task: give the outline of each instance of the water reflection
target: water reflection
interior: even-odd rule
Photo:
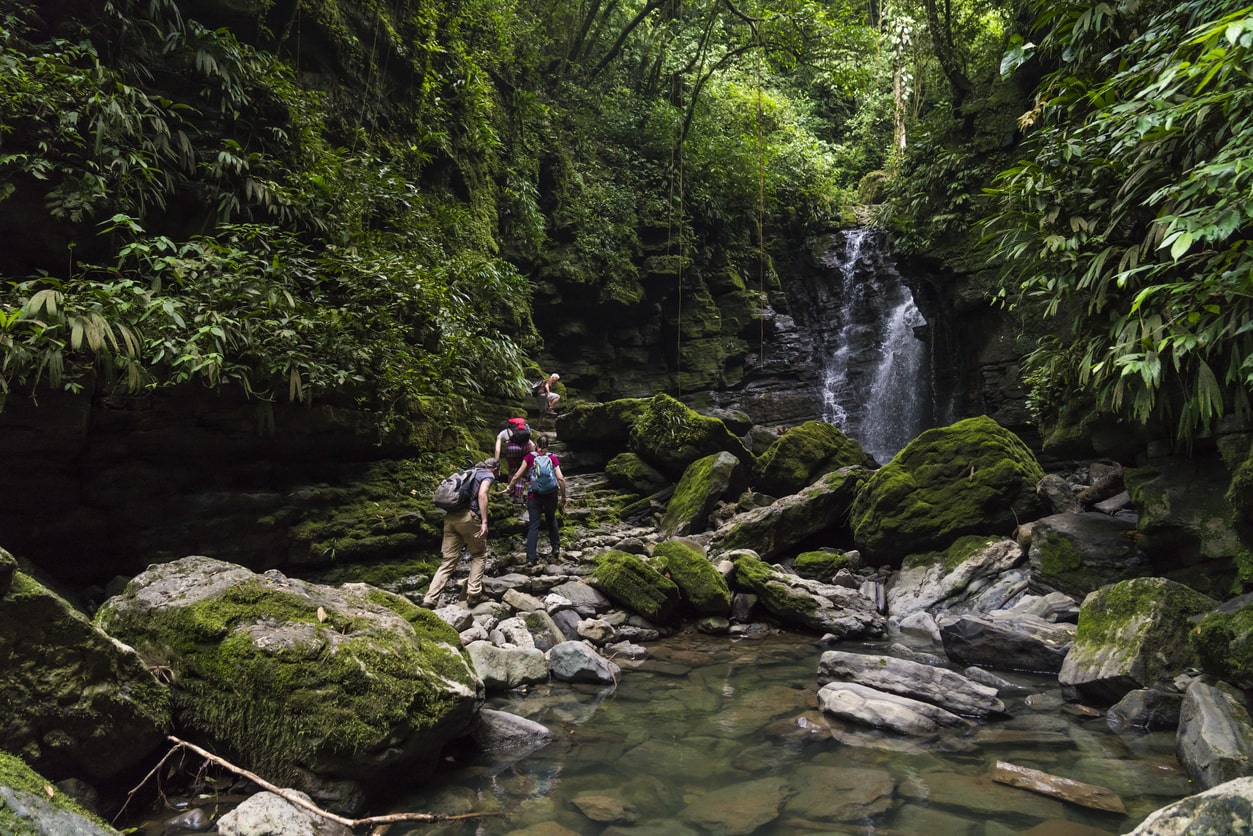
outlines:
[[[651,645],[648,661],[622,661],[624,672],[616,689],[552,683],[524,694],[495,697],[488,705],[543,723],[557,734],[551,745],[517,758],[470,760],[404,800],[401,808],[436,813],[492,812],[500,814],[474,821],[393,828],[391,833],[490,834],[631,834],[738,833],[1013,834],[1050,822],[1066,822],[1076,832],[1128,832],[1151,811],[1191,792],[1174,756],[1174,734],[1114,734],[1101,718],[1068,714],[1053,676],[1008,676],[1022,691],[1002,694],[1011,717],[978,725],[973,731],[927,739],[907,738],[843,724],[817,710],[817,663],[824,648],[807,636],[778,634],[736,641],[689,632]],[[997,759],[1110,788],[1123,797],[1127,816],[1092,811],[1030,792],[993,783],[987,776]],[[884,653],[885,645],[841,646],[842,650]]]

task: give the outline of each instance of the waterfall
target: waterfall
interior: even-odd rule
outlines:
[[[823,381],[823,420],[833,423],[859,442],[879,463],[885,463],[933,421],[931,367],[928,346],[914,334],[916,329],[926,324],[910,292],[894,269],[884,264],[874,234],[866,228],[849,230],[822,258],[822,264],[831,270],[831,283],[824,320],[815,324],[814,340]]]

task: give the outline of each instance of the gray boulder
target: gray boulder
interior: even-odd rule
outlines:
[[[318,815],[310,810],[278,794],[266,791],[254,794],[223,816],[217,823],[216,829],[220,836],[258,836],[263,833],[275,836],[351,836],[351,829],[339,823]],[[286,791],[311,803],[310,797],[305,793],[293,790]]]
[[[886,632],[886,619],[876,608],[874,602],[858,591],[805,579],[770,566],[746,551],[735,554],[735,584],[742,590],[754,593],[761,605],[774,615],[785,622],[842,638],[883,636]]]
[[[817,695],[823,712],[863,725],[909,735],[932,735],[951,728],[971,728],[972,722],[933,704],[889,693],[854,683],[832,682],[820,688]]]
[[[508,691],[521,686],[546,682],[549,674],[545,651],[532,647],[499,647],[487,641],[475,641],[468,644],[466,648],[476,671],[488,692]]]
[[[984,615],[966,614],[939,619],[941,638],[946,654],[954,663],[1000,670],[1036,671],[1052,673],[1060,669],[1074,640],[1075,630],[1074,625],[1053,623],[1031,615],[995,611]]]
[[[1229,694],[1198,679],[1189,686],[1183,702],[1176,739],[1176,754],[1193,781],[1207,789],[1237,778],[1253,775],[1253,724],[1245,707]]]
[[[890,615],[902,617],[924,611],[933,613],[955,609],[965,602],[963,609],[979,609],[970,605],[970,599],[1014,568],[1024,563],[1026,555],[1015,541],[1005,538],[972,538],[969,545],[980,544],[973,548],[965,548],[965,553],[950,554],[961,542],[929,562],[910,566],[893,575],[887,589],[887,608]]]
[[[1137,689],[1130,692],[1108,710],[1106,717],[1107,725],[1114,730],[1132,729],[1145,730],[1161,730],[1178,728],[1183,699],[1183,694],[1173,691],[1166,691],[1158,689]]]
[[[935,704],[955,714],[978,717],[1005,713],[1005,707],[997,695],[996,689],[977,683],[954,671],[893,657],[833,651],[827,651],[819,658],[818,681],[820,685],[833,681],[852,682],[889,693]]]
[[[569,682],[615,683],[621,672],[620,666],[600,655],[594,648],[582,641],[566,641],[552,648],[547,654],[548,662],[553,678]]]

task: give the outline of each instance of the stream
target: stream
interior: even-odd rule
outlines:
[[[648,658],[640,662],[618,659],[624,670],[615,688],[551,682],[528,692],[494,696],[486,705],[540,722],[556,734],[546,747],[506,758],[481,756],[451,768],[386,812],[490,813],[474,820],[393,827],[388,834],[612,834],[795,833],[902,834],[1125,833],[1151,812],[1191,792],[1187,776],[1174,757],[1174,733],[1113,733],[1102,717],[1075,713],[1065,704],[1054,676],[1003,674],[1016,687],[1001,691],[1010,718],[980,723],[971,731],[923,741],[849,726],[818,711],[816,671],[824,646],[812,636],[765,630],[752,637],[715,637],[687,630],[648,645]],[[1102,812],[993,782],[987,777],[997,760],[1107,787],[1120,795],[1128,814]],[[889,644],[841,642],[839,650],[882,654]]]

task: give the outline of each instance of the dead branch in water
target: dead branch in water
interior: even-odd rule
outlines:
[[[196,745],[173,736],[166,737],[174,746],[161,760],[128,795],[127,804],[136,793],[177,750],[186,749],[202,757],[206,760],[240,776],[277,795],[289,802],[327,820],[333,821],[351,829],[368,826],[377,826],[409,821],[422,822],[438,822],[501,815],[495,812],[452,815],[441,815],[422,813],[399,813],[355,819],[351,819],[334,814],[319,807],[315,804],[285,789],[272,784],[253,772],[237,766],[215,755]]]

